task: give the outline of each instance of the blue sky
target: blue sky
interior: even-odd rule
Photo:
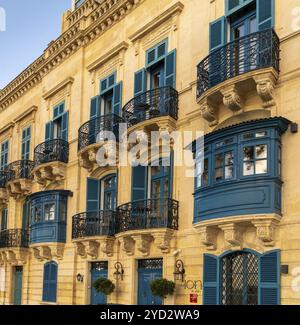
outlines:
[[[6,15],[6,32],[0,32],[0,89],[4,87],[38,57],[42,54],[44,50],[50,42],[59,36],[61,29],[61,21],[62,13],[71,7],[71,0],[0,0],[0,8],[4,8]]]

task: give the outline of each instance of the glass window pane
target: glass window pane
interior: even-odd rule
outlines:
[[[255,168],[256,174],[263,174],[267,173],[267,160],[258,160],[260,161],[256,161],[256,165]]]
[[[233,177],[233,173],[234,167],[232,166],[234,165],[225,167],[225,179],[232,179]]]
[[[265,145],[258,145],[260,146],[256,146],[256,159],[263,159],[267,158],[267,146]]]
[[[254,147],[252,146],[250,147],[245,147],[244,150],[244,161],[247,161],[254,160]]]
[[[216,169],[222,167],[223,165],[223,155],[221,154],[219,154],[215,156],[215,167]]]
[[[243,165],[243,175],[246,176],[254,175],[254,163],[252,162],[245,162]]]
[[[232,165],[234,164],[234,152],[232,151],[228,152],[226,152],[225,155],[225,166]]]
[[[55,220],[55,204],[53,203],[48,203],[50,204],[45,204],[44,208],[45,220],[46,221],[50,221]]]
[[[219,168],[215,170],[215,180],[216,180],[218,181],[223,179],[223,168]]]

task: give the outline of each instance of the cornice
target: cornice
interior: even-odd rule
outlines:
[[[129,46],[128,44],[129,43],[123,42],[121,43],[107,52],[98,59],[89,65],[87,66],[87,70],[90,72],[94,71],[117,55],[121,52],[127,50]]]
[[[12,130],[15,125],[15,123],[11,122],[9,123],[4,126],[0,128],[0,136],[2,137],[3,134],[7,132],[11,133],[10,134],[11,137]]]
[[[168,20],[172,17],[179,14],[183,11],[184,7],[184,5],[179,1],[166,10],[160,15],[158,16],[142,27],[137,31],[128,37],[131,42],[134,42],[140,39],[150,32],[152,30],[159,26],[163,23]]]
[[[58,39],[50,43],[44,54],[25,70],[3,89],[0,92],[0,111],[5,109],[16,100],[35,85],[47,74],[81,48],[87,46],[115,24],[127,15],[137,6],[145,0],[102,0],[101,4],[97,4],[93,7],[93,11],[88,16],[82,15],[75,21],[69,29],[64,32]],[[76,14],[75,10],[71,15]]]
[[[42,94],[43,99],[45,99],[45,100],[51,97],[67,86],[73,84],[75,78],[69,77],[64,80],[51,89],[47,91]]]
[[[37,106],[32,106],[26,110],[21,114],[13,120],[13,123],[17,124],[18,123],[24,119],[28,116],[32,114],[36,114],[35,113],[37,110],[38,109]]]

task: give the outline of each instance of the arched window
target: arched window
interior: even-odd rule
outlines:
[[[48,302],[56,302],[57,294],[57,275],[58,267],[57,263],[56,263],[52,261],[45,264],[44,267],[43,288],[43,301]]]

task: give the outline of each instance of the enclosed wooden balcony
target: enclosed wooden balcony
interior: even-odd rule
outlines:
[[[250,94],[254,92],[261,98],[263,108],[267,108],[272,107],[275,103],[273,94],[273,90],[277,80],[279,72],[279,56],[280,52],[279,45],[279,38],[273,29],[270,29],[250,34],[227,44],[211,53],[203,60],[199,64],[197,68],[197,100],[201,107],[202,116],[213,126],[218,124],[218,109],[222,104],[233,112],[237,112],[243,110],[245,102]]]
[[[34,153],[34,168],[33,173],[35,178],[39,184],[44,185],[48,183],[54,182],[58,182],[64,180],[66,175],[66,166],[68,162],[69,156],[69,145],[67,141],[60,139],[53,139],[40,144],[35,148]]]

